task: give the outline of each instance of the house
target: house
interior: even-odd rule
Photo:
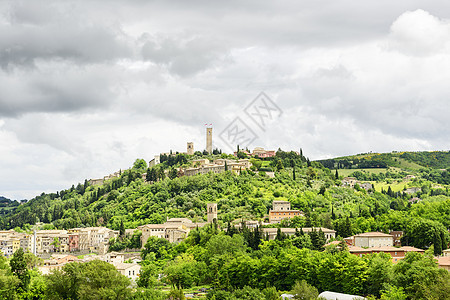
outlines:
[[[373,254],[382,252],[388,254],[392,257],[392,261],[395,263],[404,258],[408,252],[413,252],[424,253],[424,250],[418,248],[406,246],[402,247],[383,246],[381,247],[364,248],[356,246],[349,246],[348,249],[350,253],[361,257],[366,254]]]
[[[437,262],[438,260],[438,267],[444,269],[448,271],[450,271],[450,256],[440,256],[442,257],[438,257]]]
[[[371,190],[372,188],[372,183],[366,182],[362,183],[358,182],[358,184],[359,186],[367,191]]]
[[[104,261],[114,264],[115,263],[123,263],[125,259],[124,260],[125,255],[124,253],[116,252],[113,251],[113,252],[106,253],[104,256]]]
[[[344,177],[342,180],[342,185],[346,187],[350,187],[353,188],[357,182],[356,178],[352,177]]]
[[[113,263],[113,264],[120,273],[125,276],[129,278],[135,282],[138,279],[141,267],[139,264],[135,263]]]
[[[393,246],[394,238],[392,235],[386,234],[379,232],[366,232],[368,233],[363,233],[353,236],[353,241],[352,245],[359,247],[364,247],[369,248],[374,247]]]
[[[251,155],[255,157],[257,156],[260,158],[274,157],[276,155],[276,151],[270,150],[265,150],[264,148],[260,147],[255,147]]]
[[[294,218],[296,216],[302,216],[304,215],[302,211],[296,210],[291,210],[290,203],[289,201],[273,201],[273,207],[274,208],[269,211],[269,223],[280,223],[281,220]]]
[[[445,249],[447,250],[443,250],[442,256],[447,257],[447,256],[450,257],[450,249]]]

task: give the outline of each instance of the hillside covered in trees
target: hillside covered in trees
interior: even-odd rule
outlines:
[[[121,231],[150,223],[163,223],[169,217],[186,217],[194,221],[206,221],[206,204],[215,201],[219,210],[217,222],[191,231],[187,239],[178,244],[171,244],[164,239],[151,237],[142,250],[142,268],[137,290],[126,292],[135,299],[167,299],[163,284],[172,285],[171,295],[182,295],[181,290],[200,285],[215,288],[207,293],[207,299],[278,299],[279,291],[289,291],[313,295],[325,290],[378,297],[382,299],[445,299],[450,289],[450,277],[447,271],[438,269],[432,256],[440,253],[449,246],[450,210],[450,193],[447,181],[449,170],[425,167],[401,157],[386,156],[385,168],[328,168],[319,162],[311,162],[301,154],[279,150],[274,158],[266,159],[251,158],[252,168],[237,175],[230,171],[191,176],[180,176],[179,168],[193,166],[193,160],[200,157],[209,159],[232,158],[226,154],[206,155],[199,153],[192,157],[181,154],[163,157],[162,164],[149,168],[144,160],[138,158],[131,169],[122,171],[118,177],[108,180],[101,185],[91,185],[86,181],[68,189],[50,194],[43,194],[5,213],[0,220],[1,229],[29,230],[39,221],[45,229],[96,226],[104,226]],[[410,252],[404,260],[396,264],[386,254],[375,254],[358,257],[347,252],[343,243],[338,247],[323,248],[324,240],[319,233],[305,234],[300,230],[293,238],[278,234],[275,240],[267,241],[259,228],[250,230],[242,224],[239,230],[229,224],[246,220],[267,221],[267,214],[274,200],[288,200],[293,209],[303,210],[305,216],[282,221],[277,227],[324,227],[336,230],[337,240],[362,232],[398,230],[405,231],[401,243],[427,250],[426,256]],[[71,270],[78,267],[70,264],[59,273],[45,277],[33,272],[32,282],[42,282],[40,293],[59,297],[66,286],[78,278]],[[371,183],[373,188],[366,190],[357,185],[348,188],[342,184],[346,175]],[[119,250],[127,245],[127,238],[112,243],[112,249]],[[134,248],[139,246],[139,235],[133,235],[128,242]],[[86,292],[81,288],[83,282],[72,292],[77,294]],[[266,176],[273,170],[274,178]],[[399,159],[397,166],[389,165]]]
[[[280,150],[275,157],[268,160],[252,158],[253,168],[238,175],[228,171],[222,173],[177,177],[177,167],[189,166],[193,158],[178,154],[164,160],[161,164],[149,169],[144,160],[137,159],[132,169],[123,171],[120,176],[107,181],[102,185],[90,186],[87,182],[53,194],[43,194],[16,208],[0,218],[0,228],[7,229],[19,227],[26,229],[38,222],[46,224],[46,228],[67,228],[91,226],[104,226],[118,230],[123,222],[125,228],[135,228],[140,225],[151,223],[162,223],[169,217],[187,217],[194,221],[206,221],[206,203],[217,202],[219,211],[218,220],[220,226],[225,226],[229,222],[242,219],[267,220],[267,214],[274,200],[286,200],[291,202],[292,208],[304,211],[306,216],[283,222],[280,226],[291,227],[320,226],[335,229],[341,237],[368,231],[404,230],[405,234],[405,243],[423,248],[431,246],[436,235],[441,235],[440,240],[449,240],[446,229],[450,228],[450,198],[449,185],[445,184],[449,171],[426,168],[412,171],[408,169],[387,169],[373,178],[372,174],[354,168],[352,175],[382,186],[381,190],[365,190],[358,187],[352,188],[340,186],[343,176],[339,174],[340,169],[333,171],[317,162],[311,162],[303,156],[292,152],[284,152]],[[418,241],[416,233],[421,230],[437,232],[432,235],[422,235]],[[263,170],[275,170],[275,178],[269,178]],[[225,153],[208,157],[209,159],[228,157]],[[415,187],[417,191],[413,194],[405,192],[408,187]],[[414,174],[412,181],[402,178],[408,174]],[[421,198],[419,203],[411,202],[412,197]]]

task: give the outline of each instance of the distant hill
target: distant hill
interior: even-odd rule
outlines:
[[[422,168],[445,169],[450,169],[450,151],[433,151],[431,152],[402,152],[380,153],[368,153],[335,158],[332,159],[318,160],[324,167],[331,169],[351,169],[396,167],[408,170],[416,170]]]

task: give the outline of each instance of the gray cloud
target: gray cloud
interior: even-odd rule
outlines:
[[[215,146],[223,147],[217,136],[237,115],[254,127],[251,120],[246,119],[242,109],[263,90],[283,109],[283,116],[263,131],[253,127],[259,136],[254,145],[275,149],[303,149],[311,159],[369,151],[448,149],[449,123],[448,83],[450,78],[449,33],[450,3],[437,1],[371,1],[357,2],[348,0],[307,2],[286,1],[281,5],[275,1],[130,1],[87,1],[0,1],[0,139],[1,168],[7,176],[0,176],[0,194],[14,198],[31,197],[35,191],[63,189],[87,178],[100,177],[117,170],[129,167],[138,156],[147,159],[162,151],[184,151],[187,141],[194,141],[196,149],[204,149],[204,123],[214,123]]]
[[[132,52],[128,44],[128,37],[115,24],[101,23],[94,19],[86,20],[78,14],[84,12],[76,9],[71,11],[72,5],[68,4],[65,6],[61,4],[52,2],[46,3],[38,3],[26,4],[14,3],[9,6],[8,22],[0,23],[0,66],[4,69],[10,69],[16,66],[25,67],[35,66],[36,61],[44,60],[68,60],[77,63],[93,63],[104,62],[130,56]]]

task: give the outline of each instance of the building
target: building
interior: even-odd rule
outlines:
[[[217,203],[207,203],[207,222],[210,223],[214,222],[215,219],[217,222]]]
[[[251,155],[255,157],[258,156],[256,157],[262,158],[273,157],[276,155],[276,151],[270,150],[265,150],[264,148],[260,147],[255,147]]]
[[[212,154],[212,127],[207,127],[206,130],[206,151],[210,154]]]
[[[401,239],[403,235],[403,231],[390,231],[390,233],[389,234],[393,236],[394,240],[393,241],[395,247],[397,247],[401,246]]]
[[[321,230],[324,234],[327,241],[328,241],[333,238],[335,238],[336,232],[336,231],[331,229],[319,227],[306,227],[301,229],[303,233],[307,234],[313,231],[319,231]],[[263,233],[267,236],[269,240],[274,240],[277,234],[278,228],[262,228]],[[281,232],[289,236],[294,236],[296,232],[300,232],[300,229],[293,228],[280,228]]]
[[[108,250],[109,240],[118,236],[118,232],[105,227],[88,227],[86,228],[77,228],[79,237],[78,246],[79,250],[87,250],[91,252],[96,252],[100,254],[104,254]]]
[[[450,272],[450,257],[448,256],[442,256],[437,258],[438,263],[438,267],[446,270]]]
[[[184,170],[184,175],[187,176],[193,176],[199,174],[208,174],[209,172],[216,173],[216,174],[221,173],[225,171],[225,166],[223,165],[207,164],[209,165],[204,165],[200,167],[194,168],[188,168]]]
[[[153,159],[151,161],[150,160],[148,165],[150,169],[152,167],[153,167],[160,163],[160,155],[155,155]]]
[[[344,177],[342,181],[342,185],[346,187],[354,188],[355,184],[359,182],[355,179],[357,178],[351,177]]]
[[[366,232],[368,233],[363,233],[353,236],[353,246],[369,248],[376,247],[393,247],[394,239],[392,235],[379,232]]]
[[[362,188],[367,191],[372,190],[372,187],[373,189],[372,183],[366,182],[358,182],[358,185]]]
[[[129,278],[135,282],[138,279],[141,267],[139,264],[135,263],[113,263],[113,264],[120,273],[125,276]]]
[[[447,257],[447,256],[450,257],[450,249],[445,249],[447,250],[443,250],[442,256]]]
[[[281,220],[286,219],[290,219],[297,216],[301,216],[305,215],[301,211],[297,210],[291,210],[290,203],[291,202],[285,201],[273,201],[273,209],[269,211],[269,223],[279,223]]]
[[[79,234],[77,233],[73,233],[69,234],[69,252],[79,251]]]
[[[192,142],[187,142],[187,155],[194,155],[194,143]]]
[[[195,223],[190,220],[186,218],[172,218],[167,220],[164,224],[148,224],[140,226],[137,228],[142,231],[141,240],[142,247],[144,247],[148,239],[152,236],[165,239],[172,243],[176,243],[181,241],[186,238],[190,231],[191,230],[197,227],[202,227],[207,223]]]
[[[396,247],[388,246],[380,247],[364,248],[356,246],[349,246],[348,250],[352,254],[362,257],[364,255],[368,254],[383,253],[388,254],[392,257],[392,261],[395,263],[404,258],[408,252],[413,252],[424,253],[425,251],[421,249],[413,247],[406,246],[402,247]]]

